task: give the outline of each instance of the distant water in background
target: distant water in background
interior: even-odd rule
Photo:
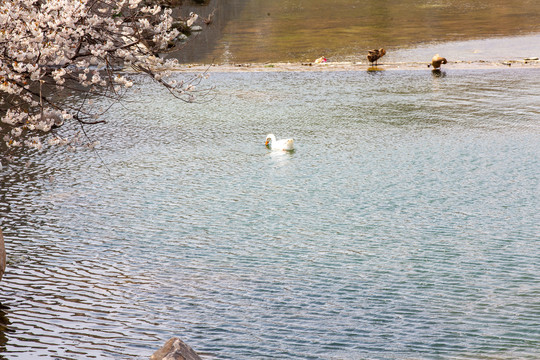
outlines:
[[[206,7],[187,7],[183,9],[185,17],[191,10],[201,15],[199,23],[203,27],[203,31],[179,51],[168,55],[179,58],[182,62],[223,63],[304,61],[312,61],[323,55],[332,61],[364,61],[368,49],[384,47],[390,51],[384,61],[399,61],[394,57],[395,51],[429,45],[436,48],[441,44],[452,42],[460,43],[468,40],[499,39],[511,38],[529,52],[523,55],[521,51],[514,53],[512,44],[493,44],[480,42],[472,49],[462,49],[451,59],[467,61],[476,57],[485,50],[499,49],[496,60],[514,59],[520,56],[540,56],[540,2],[535,0],[390,0],[380,1],[358,0],[211,0]],[[202,20],[213,12],[213,22],[207,27]],[[533,40],[524,41],[514,37],[537,34]],[[434,55],[430,52],[426,61]],[[492,60],[484,56],[483,60]]]
[[[152,82],[144,82],[129,101],[111,109],[108,125],[87,127],[90,138],[102,141],[97,154],[87,148],[73,152],[64,146],[36,153],[24,150],[0,170],[0,218],[9,257],[9,267],[0,285],[0,358],[117,359],[145,359],[171,336],[179,336],[208,359],[534,359],[540,358],[540,217],[539,212],[540,70],[456,70],[434,75],[429,71],[266,73],[215,73],[205,83],[216,88],[202,104],[179,103]],[[296,138],[297,150],[292,153],[269,152],[263,145],[267,133]]]

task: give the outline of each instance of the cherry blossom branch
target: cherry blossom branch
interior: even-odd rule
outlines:
[[[147,6],[140,0],[13,0],[0,2],[0,115],[0,120],[11,126],[11,130],[2,137],[9,147],[25,145],[40,148],[41,144],[35,135],[30,142],[20,140],[23,132],[48,131],[65,120],[74,120],[83,125],[106,123],[105,119],[99,119],[105,112],[97,114],[85,100],[77,107],[63,100],[68,93],[84,93],[86,99],[90,96],[104,97],[114,102],[120,101],[124,93],[133,86],[133,77],[123,70],[130,68],[150,77],[166,88],[176,98],[190,102],[201,92],[196,88],[205,75],[177,83],[165,79],[176,64],[174,60],[165,60],[158,55],[171,47],[180,33],[173,24],[172,11],[158,6]]]

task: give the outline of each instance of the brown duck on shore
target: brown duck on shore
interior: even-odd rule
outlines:
[[[377,49],[369,50],[368,53],[367,58],[369,62],[373,65],[373,63],[374,61],[376,66],[377,64],[377,60],[386,54],[386,52],[384,48],[379,48],[381,49]]]
[[[441,64],[447,64],[447,62],[446,58],[440,57],[439,54],[435,54],[437,55],[434,55],[431,62],[431,66],[433,66],[433,70],[439,70],[441,66]]]

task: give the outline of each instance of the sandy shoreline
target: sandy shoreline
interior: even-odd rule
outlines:
[[[419,70],[429,71],[432,69],[428,67],[429,62],[383,62],[378,64],[378,66],[372,66],[367,62],[329,62],[320,64],[304,62],[292,63],[254,63],[232,64],[183,64],[174,70],[188,72],[287,72],[322,71],[381,71],[404,70]],[[476,60],[478,61],[450,61],[442,67],[441,71],[456,69],[521,69],[540,68],[540,60],[532,60],[521,59],[517,60],[495,61]]]
[[[521,69],[540,68],[539,54],[537,49],[530,45],[540,41],[540,33],[518,36],[513,36],[426,44],[408,48],[409,47],[387,49],[387,54],[380,59],[377,67],[372,67],[368,62],[366,57],[367,51],[360,50],[356,53],[342,59],[329,57],[326,63],[318,64],[312,59],[294,61],[241,63],[237,62],[209,64],[182,64],[173,70],[188,72],[299,72],[310,71],[384,71],[407,70],[432,71],[428,67],[434,54],[440,54],[448,60],[448,64],[443,65],[442,71],[457,69],[477,70],[484,69]]]

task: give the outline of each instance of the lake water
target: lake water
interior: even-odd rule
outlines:
[[[201,15],[201,19],[213,13],[212,23],[208,27],[200,19],[199,23],[205,30],[179,51],[171,54],[185,62],[224,63],[297,61],[313,61],[322,55],[333,61],[366,61],[367,49],[384,47],[388,52],[383,61],[393,61],[397,50],[410,49],[425,45],[438,46],[446,43],[540,34],[540,0],[386,0],[382,1],[356,0],[210,0],[207,7],[190,7],[183,9],[186,18],[191,10]],[[471,50],[460,48],[456,55],[437,49],[449,59],[465,61],[490,54],[475,51],[487,49],[496,50],[504,61],[523,56],[539,56],[540,40],[539,36],[529,40],[512,39],[511,43],[518,42],[522,46],[517,52],[506,47],[499,49],[500,44],[476,44]],[[433,52],[425,60],[431,59]]]
[[[0,211],[9,259],[8,270],[0,284],[0,359],[54,358],[59,359],[146,359],[171,336],[179,336],[207,359],[534,359],[540,357],[540,244],[539,190],[540,96],[539,69],[450,70],[435,76],[430,71],[213,73],[205,83],[216,88],[200,105],[176,101],[154,84],[143,82],[131,101],[111,109],[108,125],[86,128],[91,139],[102,141],[97,152],[82,148],[74,152],[63,146],[36,153],[24,151],[1,169]],[[294,136],[298,148],[292,153],[270,152],[263,143],[270,131],[278,137]]]

